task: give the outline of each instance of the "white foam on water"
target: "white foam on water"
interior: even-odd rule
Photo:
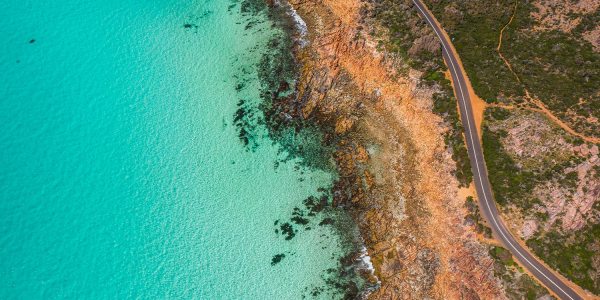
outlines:
[[[298,30],[299,36],[298,41],[301,48],[305,47],[308,43],[308,40],[305,38],[308,33],[308,29],[306,23],[288,1],[282,4],[280,1],[275,1],[275,5],[281,5],[285,7],[289,16],[293,19],[297,32]]]

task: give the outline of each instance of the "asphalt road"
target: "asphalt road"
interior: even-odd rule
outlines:
[[[515,257],[540,281],[562,299],[582,299],[577,293],[545,267],[541,262],[520,245],[506,228],[500,217],[493,197],[483,156],[481,143],[478,136],[471,106],[470,97],[465,80],[465,76],[459,66],[457,58],[451,50],[450,42],[443,33],[430,11],[418,0],[412,0],[419,12],[433,29],[441,42],[444,58],[449,68],[454,84],[455,93],[458,99],[463,128],[464,126],[468,153],[470,160],[477,194],[479,199],[481,210],[491,227],[494,234]]]

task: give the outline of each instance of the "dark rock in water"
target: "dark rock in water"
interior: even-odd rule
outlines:
[[[192,28],[192,24],[186,23],[185,25],[184,23],[184,28],[189,29],[187,28]]]
[[[309,222],[309,220],[305,218],[299,216],[295,216],[290,219],[296,224],[301,225],[307,225]]]
[[[321,294],[324,290],[325,289],[321,287],[317,287],[313,289],[310,294],[313,298],[315,298]]]
[[[274,255],[272,259],[271,264],[273,266],[280,262],[284,257],[285,259],[285,254],[281,253],[283,254],[278,254]]]
[[[280,220],[276,220],[275,222],[274,220],[274,224],[275,226],[278,225],[279,221]]]
[[[328,218],[324,218],[319,224],[319,226],[330,225],[334,224],[334,220],[332,218],[326,217]]]
[[[281,82],[280,80],[279,86],[276,93],[276,97],[280,97],[278,96],[286,92],[290,90],[290,85],[287,81],[283,80]]]
[[[36,40],[34,39],[32,39],[28,42],[31,44],[35,43]]]
[[[241,2],[240,8],[240,12],[244,15],[255,15],[267,8],[266,7],[266,3],[264,1],[260,0],[245,0]]]
[[[284,80],[282,80],[279,85],[278,91],[281,92],[286,91],[290,89],[290,86],[288,82]]]
[[[271,39],[269,42],[268,47],[272,49],[276,49],[280,44],[280,40],[278,39]],[[279,70],[279,72],[281,72],[284,70]]]
[[[340,258],[340,260],[339,260],[342,266],[347,267],[348,267],[352,266],[359,257],[361,255],[357,252],[351,252],[346,255]]]
[[[345,285],[346,294],[345,292],[343,300],[344,299],[357,299],[360,291],[356,283],[357,282],[351,281]]]
[[[254,128],[257,121],[251,107],[250,107],[243,98],[238,101],[238,108],[234,114],[233,124],[237,127],[238,131],[238,136],[244,147],[248,150],[254,151],[257,145],[257,144]]]
[[[296,233],[291,224],[286,222],[286,223],[281,224],[280,228],[283,235],[286,235],[285,240],[290,240],[295,237],[295,235]]]

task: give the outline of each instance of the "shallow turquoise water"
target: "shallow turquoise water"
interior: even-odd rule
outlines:
[[[7,0],[0,4],[0,193],[0,299],[99,298],[297,299],[313,287],[322,286],[325,269],[338,267],[338,257],[346,253],[337,234],[328,226],[313,226],[312,231],[300,230],[291,241],[274,232],[274,221],[289,218],[293,208],[301,206],[303,199],[332,184],[332,174],[300,168],[294,160],[274,166],[285,154],[264,136],[255,152],[244,149],[232,120],[240,95],[235,89],[242,62],[247,70],[245,97],[257,99],[259,82],[253,70],[272,30],[269,22],[247,31],[238,5],[227,11],[234,2],[223,0],[201,1],[166,0],[148,1]],[[287,254],[279,264],[270,265],[274,254]]]

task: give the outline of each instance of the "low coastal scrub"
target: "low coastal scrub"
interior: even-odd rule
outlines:
[[[472,1],[431,0],[425,1],[451,37],[477,94],[490,103],[501,102],[508,104],[523,103],[526,89],[535,97],[540,99],[553,113],[579,131],[586,134],[597,136],[600,129],[598,122],[587,122],[586,118],[600,118],[600,67],[600,53],[595,51],[590,43],[583,39],[582,33],[591,30],[591,26],[600,14],[598,10],[588,13],[567,13],[564,19],[573,20],[581,18],[579,25],[572,31],[553,29],[534,29],[547,24],[532,17],[532,13],[539,12],[533,2],[516,0],[482,1]],[[500,50],[509,63],[510,67],[504,62],[497,49],[502,28],[507,24],[502,37],[502,46]]]
[[[511,157],[504,149],[501,143],[501,139],[507,136],[507,132],[503,130],[493,131],[487,126],[483,126],[483,149],[487,167],[488,168],[489,178],[497,203],[504,207],[511,204],[521,208],[526,209],[532,204],[530,199],[523,199],[522,194],[531,194],[535,181],[532,173],[518,167]]]
[[[493,191],[502,211],[520,222],[519,227],[527,221],[524,238],[539,245],[533,251],[575,282],[595,293],[599,292],[600,259],[597,248],[589,237],[599,238],[592,224],[597,221],[598,206],[583,217],[562,224],[568,206],[575,205],[574,193],[590,194],[595,188],[590,178],[598,175],[598,171],[588,171],[584,181],[579,176],[581,168],[586,169],[592,157],[573,153],[572,147],[586,146],[589,150],[593,145],[567,135],[559,128],[553,127],[537,113],[527,114],[525,109],[534,105],[526,95],[527,90],[534,99],[540,99],[551,112],[577,131],[586,135],[597,136],[600,128],[593,118],[600,118],[600,56],[580,35],[593,27],[598,11],[587,14],[573,13],[567,18],[581,18],[581,22],[570,32],[553,29],[534,30],[540,23],[531,14],[537,10],[532,2],[516,0],[479,1],[427,0],[427,4],[450,35],[477,94],[489,103],[498,103],[518,108],[512,111],[493,107],[487,110],[483,130],[483,148]],[[446,134],[446,142],[457,164],[457,176],[461,183],[469,182],[471,173],[462,137],[456,104],[448,81],[444,75],[445,69],[434,35],[413,8],[411,1],[401,0],[381,0],[370,3],[364,13],[383,27],[382,32],[372,32],[374,36],[381,36],[380,46],[402,58],[405,64],[399,68],[402,73],[411,68],[422,71],[421,82],[435,89],[433,110],[443,117],[452,129]],[[561,269],[559,257],[562,250],[573,254],[566,255],[575,267]],[[548,207],[562,202],[559,212],[551,211]],[[501,31],[505,26],[500,53],[498,49]],[[535,124],[520,131],[518,124]],[[534,130],[536,124],[541,124],[546,131]],[[535,297],[535,293],[526,292],[526,298]],[[530,140],[517,143],[528,136]]]
[[[477,204],[474,200],[472,196],[467,196],[465,203],[465,207],[469,213],[465,217],[465,224],[476,226],[475,227],[476,232],[483,235],[487,238],[492,238],[492,232],[491,228],[485,225],[483,220],[480,214],[479,208]]]
[[[530,249],[552,267],[580,286],[594,293],[600,293],[600,241],[600,225],[596,219],[600,212],[600,206],[593,192],[598,186],[597,150],[587,151],[599,145],[585,144],[570,136],[539,114],[516,109],[511,111],[499,108],[487,108],[483,133],[483,150],[494,195],[502,211],[511,216],[512,221],[519,219],[513,226],[530,228],[524,237]],[[568,215],[570,206],[576,206],[580,214]]]
[[[579,231],[575,234],[563,233],[557,230],[551,231],[527,241],[527,245],[539,256],[550,265],[582,287],[591,291],[596,294],[600,293],[600,288],[598,280],[598,274],[600,246],[600,224],[594,224]]]
[[[444,119],[452,128],[445,134],[444,139],[447,146],[451,149],[452,157],[456,164],[456,169],[455,174],[461,186],[467,187],[472,180],[472,174],[470,162],[463,135],[464,131],[459,117],[456,99],[454,96],[450,81],[446,79],[441,71],[436,71],[432,74],[437,74],[437,76],[428,75],[422,78],[425,83],[436,86],[442,91],[433,93],[433,111],[444,118]]]
[[[550,299],[554,299],[544,287],[539,284],[523,271],[521,267],[515,262],[511,253],[506,248],[495,246],[490,246],[489,254],[494,260],[494,274],[503,281],[503,285],[505,289],[506,294],[509,299],[526,299],[531,300],[538,299],[542,299],[542,297],[550,297]]]

